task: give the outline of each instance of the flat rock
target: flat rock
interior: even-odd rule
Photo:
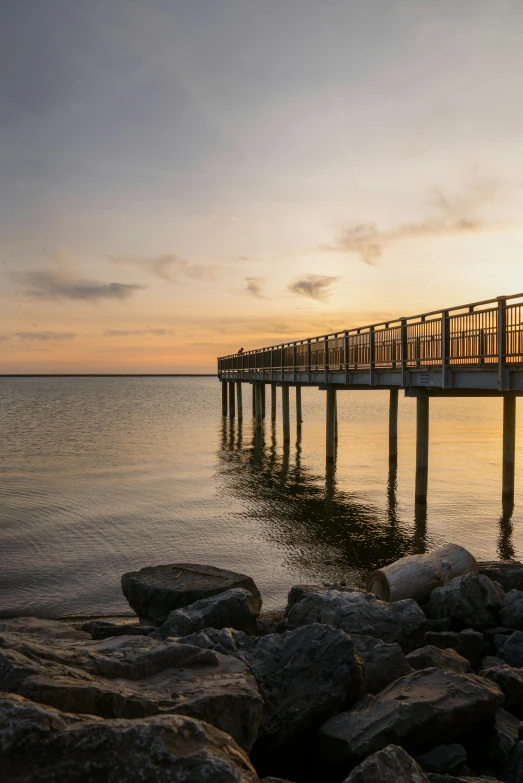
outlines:
[[[422,642],[426,625],[426,619],[419,605],[409,598],[390,604],[378,599],[372,594],[354,589],[336,590],[299,586],[290,590],[289,599],[285,613],[285,623],[289,629],[313,623],[327,624],[351,634],[367,635],[380,639],[387,643],[398,643],[403,650],[410,651]]]
[[[504,599],[500,613],[500,618],[504,627],[513,629],[523,631],[523,591],[513,589],[508,592]]]
[[[86,640],[90,638],[90,634],[60,621],[31,617],[20,617],[6,620],[0,621],[0,633],[5,631],[37,636],[38,638],[43,639],[56,640],[60,639],[79,640]]]
[[[42,783],[46,781],[57,783],[90,783],[109,780],[113,783],[190,783],[258,783],[258,778],[247,756],[228,735],[205,723],[182,715],[157,716],[134,720],[102,720],[69,714],[39,705],[13,694],[1,694],[0,699],[0,748],[0,779],[6,783]]]
[[[317,751],[324,765],[339,770],[355,765],[368,755],[381,749],[392,741],[412,753],[422,753],[437,744],[446,744],[456,742],[485,718],[494,714],[502,705],[504,697],[500,689],[492,682],[472,674],[458,674],[435,668],[421,670],[401,678],[376,696],[366,696],[355,704],[353,708],[330,719],[321,728],[317,737]]]
[[[352,771],[343,783],[427,783],[428,779],[414,759],[409,756],[402,748],[395,745],[390,745],[368,757]]]
[[[440,632],[430,631],[425,634],[425,641],[429,644],[437,647],[441,649],[445,649],[449,648],[453,649],[470,662],[472,667],[476,669],[480,667],[484,652],[484,646],[483,635],[479,632],[471,629],[467,629],[460,632],[446,631]]]
[[[217,629],[232,628],[251,634],[255,634],[257,629],[257,620],[259,613],[258,603],[251,593],[243,588],[234,588],[195,602],[186,607],[170,612],[166,620],[158,629],[162,638],[186,636],[209,627]]]
[[[516,631],[506,639],[506,640],[497,651],[497,656],[511,666],[517,668],[523,668],[523,631]]]
[[[416,760],[424,772],[434,772],[443,773],[450,772],[463,765],[467,759],[467,754],[464,747],[460,744],[454,743],[455,744],[437,746],[426,753],[416,757]]]
[[[234,588],[244,588],[253,595],[259,612],[261,608],[261,596],[252,578],[243,574],[210,566],[185,563],[145,567],[138,571],[125,573],[121,579],[122,590],[130,605],[140,618],[147,618],[154,624],[159,625],[165,622],[170,612],[200,600]]]
[[[451,618],[454,630],[459,630],[467,628],[481,629],[499,625],[499,612],[504,599],[505,593],[500,585],[481,574],[472,572],[463,576],[456,577],[444,585],[432,591],[428,606],[428,614],[431,619]]]
[[[523,670],[512,667],[502,662],[503,665],[499,666],[498,665],[484,669],[479,672],[480,676],[489,679],[497,684],[503,692],[505,696],[504,706],[508,709],[512,707],[522,705],[523,703]]]
[[[409,666],[414,670],[419,670],[433,667],[437,667],[442,669],[459,673],[467,673],[471,667],[469,661],[460,655],[453,649],[441,649],[433,645],[427,645],[410,653],[406,658]]]
[[[483,562],[478,562],[478,569],[479,573],[484,575],[501,585],[506,593],[513,589],[519,590],[523,590],[523,563],[516,561],[485,561]]]
[[[113,637],[102,641],[42,640],[33,635],[4,632],[0,637],[0,690],[15,693],[66,712],[94,715],[104,718],[139,718],[157,714],[179,713],[203,720],[230,734],[241,746],[249,750],[255,740],[262,709],[262,701],[254,678],[244,662],[235,657],[172,641],[157,640],[150,637]]]
[[[410,672],[410,668],[404,653],[398,644],[389,644],[370,636],[351,634],[358,655],[364,664],[365,678],[365,689],[367,693],[375,694],[384,689],[387,685]]]

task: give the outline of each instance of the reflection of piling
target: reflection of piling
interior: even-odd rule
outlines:
[[[418,504],[425,504],[427,500],[428,480],[429,427],[429,397],[417,397],[417,404],[416,435],[416,463],[415,486],[415,502]]]
[[[302,417],[302,403],[301,386],[297,384],[296,389],[296,415],[297,427],[300,428],[303,420]]]
[[[282,388],[282,410],[283,432],[283,436],[284,442],[290,442],[290,419],[289,396],[289,386],[285,385]]]
[[[256,415],[256,384],[252,384],[252,414],[254,418]]]
[[[228,409],[227,386],[227,381],[223,381],[221,382],[222,390],[222,414],[223,416],[227,416]]]
[[[274,422],[276,421],[277,394],[276,389],[276,384],[271,382],[271,421]]]
[[[515,445],[516,423],[516,400],[515,396],[505,396],[503,399],[503,460],[502,483],[502,499],[505,501],[512,501],[514,497],[515,465]]]
[[[396,461],[398,456],[398,445],[397,441],[398,433],[398,389],[390,389],[389,406],[389,461]]]
[[[255,415],[256,429],[259,430],[262,428],[262,386],[259,382],[254,384],[255,394]]]
[[[243,413],[242,390],[242,386],[241,382],[236,382],[237,400],[237,409],[238,419],[243,419]]]
[[[332,388],[328,388],[326,394],[326,462],[333,462],[335,458],[336,430],[336,390]]]
[[[261,385],[261,389],[262,411],[262,418],[265,418],[266,408],[266,384],[264,383],[262,384]]]
[[[229,414],[231,418],[235,416],[235,382],[229,382]]]

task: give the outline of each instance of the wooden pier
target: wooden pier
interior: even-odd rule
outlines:
[[[281,387],[284,444],[290,441],[289,388],[296,388],[297,427],[302,425],[301,386],[314,386],[326,392],[326,462],[332,464],[336,455],[337,433],[337,391],[387,389],[390,394],[389,421],[389,456],[391,463],[397,459],[398,393],[401,388],[406,396],[417,398],[415,501],[419,505],[426,504],[428,481],[429,428],[429,402],[431,397],[477,396],[503,397],[503,413],[502,496],[505,503],[514,502],[516,397],[523,395],[523,294],[516,294],[347,330],[222,357],[218,359],[218,376],[222,384],[222,414],[235,416],[235,395],[237,400],[238,416],[242,415],[241,383],[253,384],[253,412],[257,429],[262,429],[265,413],[265,386],[271,384],[271,422],[276,420],[276,388]]]

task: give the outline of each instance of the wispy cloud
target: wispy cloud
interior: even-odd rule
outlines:
[[[157,336],[174,335],[175,331],[170,329],[146,328],[147,329],[133,330],[107,330],[103,332],[103,336],[114,337],[132,336],[150,334]]]
[[[117,264],[122,264],[137,267],[152,275],[173,283],[179,282],[181,278],[187,278],[212,281],[216,280],[222,267],[218,265],[211,265],[195,264],[180,258],[173,253],[146,259],[129,256],[108,255],[109,260]]]
[[[78,336],[76,333],[68,332],[59,332],[49,331],[43,332],[21,331],[14,335],[24,340],[27,340],[41,342],[52,342],[72,339]]]
[[[11,277],[22,286],[26,294],[42,299],[51,300],[75,300],[79,301],[118,300],[126,300],[139,290],[142,290],[145,286],[133,284],[125,284],[116,282],[106,283],[73,275],[67,269],[59,269],[51,271],[42,271],[12,272]]]
[[[291,291],[318,301],[325,300],[331,293],[331,286],[340,278],[333,276],[310,274],[287,286]]]
[[[389,229],[381,230],[375,222],[363,222],[347,226],[339,234],[334,244],[322,247],[331,251],[357,254],[363,262],[369,265],[375,265],[387,247],[391,244],[399,241],[426,237],[449,236],[474,233],[490,230],[495,227],[494,223],[485,219],[481,213],[483,207],[494,201],[499,190],[499,181],[492,179],[475,180],[467,184],[462,193],[450,194],[439,188],[433,189],[428,200],[432,214],[424,220],[399,224]]]
[[[263,287],[265,282],[265,278],[253,276],[248,276],[250,277],[245,277],[246,284],[246,289],[249,294],[255,298],[264,299],[266,298],[263,293]]]

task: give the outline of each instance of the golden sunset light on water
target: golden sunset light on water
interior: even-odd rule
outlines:
[[[149,2],[29,3],[23,0],[3,8],[2,71],[7,82],[1,138],[0,373],[215,373],[216,357],[236,351],[513,293],[523,290],[523,111],[516,95],[523,64],[521,41],[523,5],[516,1],[420,2],[290,0],[286,2]]]

